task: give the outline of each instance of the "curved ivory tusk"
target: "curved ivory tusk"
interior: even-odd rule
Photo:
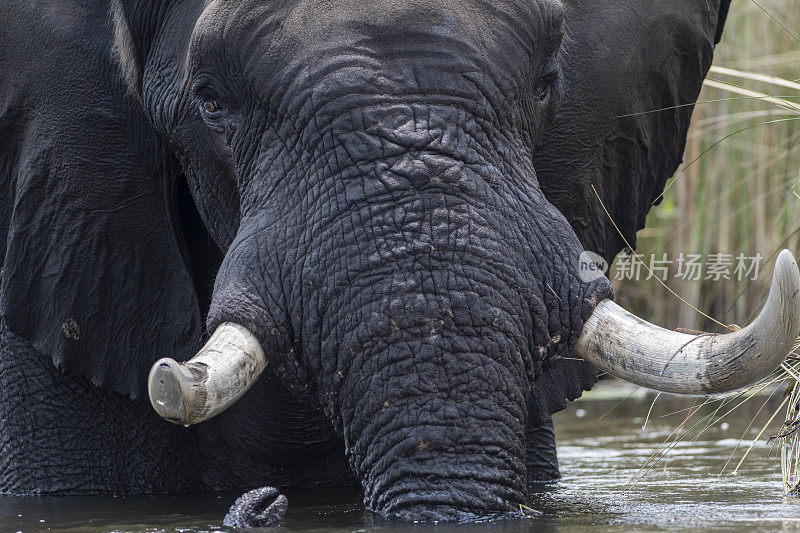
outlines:
[[[260,343],[250,331],[236,323],[223,323],[216,330],[204,347],[189,361],[181,364],[170,358],[162,358],[152,366],[148,380],[148,392],[151,404],[159,415],[169,421],[186,426],[204,421],[217,415],[232,405],[256,382],[266,365],[266,358]]]
[[[609,300],[600,303],[584,326],[582,333],[574,346],[576,353],[592,364],[611,374],[639,385],[666,392],[686,394],[714,394],[738,389],[754,383],[775,371],[791,350],[800,329],[800,273],[793,255],[784,249],[777,258],[769,295],[765,305],[758,317],[748,327],[732,333],[691,335],[663,329],[639,318]]]

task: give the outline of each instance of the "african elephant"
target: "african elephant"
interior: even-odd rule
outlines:
[[[774,370],[797,333],[797,267],[787,251],[777,263],[773,294],[755,327],[717,337],[690,337],[645,323],[616,306],[608,278],[582,279],[579,257],[585,247],[611,260],[644,223],[646,213],[680,162],[692,107],[674,107],[654,114],[624,115],[695,102],[723,27],[729,1],[681,0],[453,0],[357,1],[283,0],[49,0],[38,3],[4,0],[0,33],[0,375],[0,491],[12,494],[158,493],[361,483],[366,508],[382,515],[420,520],[470,520],[513,513],[525,501],[527,483],[558,477],[551,415],[596,382],[594,366],[560,356],[572,353],[622,377],[662,390],[704,394],[743,386]],[[592,186],[622,232],[620,237],[601,208]]]

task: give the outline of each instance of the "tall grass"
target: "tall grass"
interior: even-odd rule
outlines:
[[[738,0],[733,3],[722,41],[715,52],[715,63],[694,112],[683,164],[667,186],[661,205],[652,209],[645,228],[638,233],[637,253],[647,261],[653,255],[675,260],[682,254],[701,254],[706,266],[711,254],[763,256],[757,280],[737,280],[732,267],[730,279],[690,279],[676,278],[677,266],[671,265],[665,283],[691,306],[673,295],[655,279],[615,280],[616,264],[610,271],[621,304],[638,314],[666,327],[705,331],[721,331],[719,324],[746,325],[760,308],[768,292],[774,260],[783,247],[800,254],[800,38],[800,0]],[[685,421],[643,467],[643,474],[661,460],[679,441],[697,438],[712,423],[726,416],[761,390],[774,390],[777,383],[787,390],[779,411],[765,409],[759,437],[777,435],[781,444],[781,462],[786,492],[800,492],[800,357],[792,355],[781,371],[746,392],[706,401],[702,407],[713,408],[710,413],[699,409],[690,410]],[[785,421],[783,428],[766,429],[775,421]]]

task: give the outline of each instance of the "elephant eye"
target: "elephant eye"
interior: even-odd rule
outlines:
[[[547,80],[539,86],[538,91],[537,97],[540,101],[544,101],[549,97],[551,89],[551,85],[550,80]]]
[[[218,111],[219,111],[219,106],[217,102],[213,100],[205,100],[202,105],[205,111],[209,113],[214,113]]]
[[[206,99],[199,102],[199,112],[204,123],[213,131],[225,135],[226,144],[230,144],[231,138],[235,129],[235,124],[227,108],[219,104],[218,100]]]
[[[558,70],[552,70],[548,73],[540,78],[538,88],[537,86],[535,96],[539,102],[545,102],[549,100],[557,86],[559,73]]]

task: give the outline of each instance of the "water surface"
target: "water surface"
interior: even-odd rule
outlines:
[[[542,514],[534,518],[465,526],[421,526],[380,523],[364,512],[358,492],[351,490],[311,490],[286,492],[291,504],[282,530],[353,532],[372,529],[390,531],[404,529],[489,533],[512,531],[584,532],[672,530],[763,531],[800,530],[800,499],[783,496],[777,446],[761,438],[736,475],[720,472],[733,470],[745,450],[779,403],[780,393],[750,401],[710,427],[692,441],[695,431],[671,449],[668,460],[644,472],[642,466],[684,419],[685,414],[662,415],[692,406],[695,400],[668,396],[659,397],[644,430],[643,425],[653,397],[639,392],[599,419],[626,394],[625,388],[606,383],[556,417],[562,480],[541,486],[530,497],[529,506]],[[232,493],[170,497],[115,497],[18,498],[0,497],[0,532],[62,531],[88,533],[113,531],[138,532],[208,532],[225,530],[220,526],[225,512],[239,494]],[[778,416],[765,435],[776,433],[782,416]],[[724,414],[734,403],[718,411]],[[748,426],[757,413],[756,422]]]

